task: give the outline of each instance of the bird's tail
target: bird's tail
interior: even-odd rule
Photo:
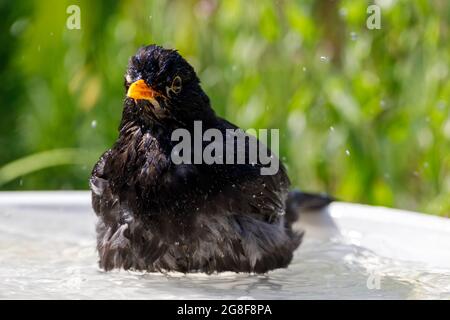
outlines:
[[[318,194],[302,192],[298,190],[294,190],[288,193],[288,197],[286,201],[286,212],[285,219],[287,224],[291,225],[299,219],[300,212],[305,211],[310,211],[319,210],[325,207],[331,203],[331,202],[336,200],[336,199],[326,194]]]

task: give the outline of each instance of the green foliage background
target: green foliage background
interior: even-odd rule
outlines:
[[[374,2],[381,6],[381,30],[369,30],[366,26],[367,8],[373,1],[351,0],[255,1],[131,1],[0,1],[1,25],[0,70],[2,82],[0,86],[0,190],[58,189],[86,189],[91,168],[99,155],[113,143],[116,137],[124,94],[123,77],[128,58],[141,45],[155,43],[178,49],[195,67],[217,113],[244,128],[281,128],[281,156],[286,163],[294,185],[310,191],[326,191],[343,200],[398,207],[449,216],[450,208],[450,126],[449,37],[450,5],[448,0],[382,0]],[[81,30],[68,30],[66,7],[75,3],[81,7]]]

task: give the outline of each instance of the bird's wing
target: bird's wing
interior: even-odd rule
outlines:
[[[211,166],[209,174],[219,186],[219,192],[216,200],[226,205],[231,212],[254,215],[267,221],[271,221],[281,215],[285,213],[285,204],[290,184],[288,177],[282,164],[279,162],[279,168],[278,172],[272,175],[261,175],[261,169],[265,166],[258,161],[252,164],[246,158],[246,164],[240,164],[218,165]],[[239,129],[227,120],[219,119],[219,128],[226,134],[225,129]],[[275,155],[273,155],[273,161],[279,161]],[[254,136],[249,138],[254,139],[259,142]],[[228,143],[224,141],[224,144]]]
[[[118,210],[120,210],[118,198],[113,194],[110,184],[110,182],[105,172],[105,163],[110,156],[112,152],[111,150],[107,150],[101,157],[94,167],[92,173],[91,177],[89,182],[92,193],[92,205],[94,210],[97,215],[105,219],[117,217]]]

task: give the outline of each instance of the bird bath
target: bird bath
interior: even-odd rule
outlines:
[[[104,272],[98,269],[95,247],[95,217],[90,206],[90,196],[88,192],[4,192],[0,194],[0,299],[211,299],[394,299],[450,299],[450,219],[391,209],[336,202],[320,213],[306,213],[302,215],[301,224],[307,231],[303,243],[297,251],[289,268],[276,270],[263,275],[224,273],[214,275],[169,273],[165,274],[122,271]]]

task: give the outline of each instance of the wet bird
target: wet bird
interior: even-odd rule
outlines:
[[[290,182],[282,164],[276,174],[262,175],[260,169],[264,166],[261,162],[238,164],[173,163],[171,156],[175,143],[171,137],[173,131],[182,128],[191,133],[194,129],[194,121],[201,121],[204,130],[211,128],[218,129],[225,137],[228,129],[239,128],[215,114],[193,68],[176,50],[166,49],[156,45],[142,47],[130,60],[125,76],[125,97],[118,138],[113,147],[104,153],[94,167],[90,181],[93,208],[98,218],[97,227],[97,247],[99,254],[99,266],[105,270],[116,268],[150,271],[204,272],[209,273],[225,271],[262,273],[278,268],[287,267],[302,239],[302,232],[292,228],[301,210],[309,207],[319,208],[328,204],[332,199],[326,196],[308,194],[289,190]]]

